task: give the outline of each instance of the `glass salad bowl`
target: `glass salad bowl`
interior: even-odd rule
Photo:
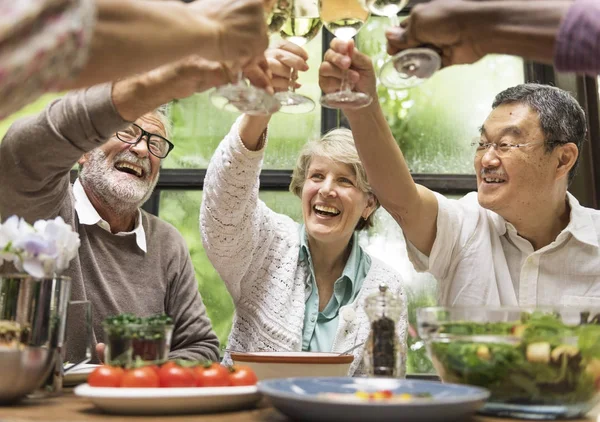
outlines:
[[[568,308],[460,308],[430,307],[417,310],[418,332],[427,345],[428,353],[439,375],[444,382],[474,385],[487,388],[492,394],[480,412],[496,416],[533,419],[571,418],[585,414],[598,403],[600,382],[600,309]]]

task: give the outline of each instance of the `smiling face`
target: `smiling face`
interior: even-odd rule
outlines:
[[[480,205],[497,213],[509,221],[524,213],[535,212],[536,206],[542,206],[556,188],[559,147],[549,153],[545,152],[544,135],[541,129],[537,113],[527,105],[518,103],[501,104],[491,112],[482,128],[481,142],[499,145],[503,143],[516,144],[530,144],[519,148],[512,148],[500,157],[494,148],[489,148],[481,155],[476,154],[474,164],[477,176],[478,196]],[[563,176],[562,182],[566,191],[566,180]]]
[[[309,240],[325,243],[339,243],[344,245],[348,243],[360,218],[367,218],[376,208],[376,201],[372,195],[362,191],[357,187],[357,179],[352,166],[319,156],[313,156],[307,170],[301,196],[304,222]]]
[[[126,144],[114,136],[101,146],[84,155],[78,162],[82,165],[80,176],[83,185],[87,190],[91,190],[105,202],[115,208],[136,208],[143,204],[151,194],[158,179],[160,163],[160,159],[149,153],[145,136],[137,145]],[[165,136],[165,130],[159,119],[154,114],[147,114],[134,122],[148,132]]]

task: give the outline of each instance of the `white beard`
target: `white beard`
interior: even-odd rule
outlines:
[[[116,212],[131,212],[137,210],[151,195],[158,180],[158,172],[153,180],[146,178],[151,170],[150,159],[141,159],[129,151],[125,151],[117,155],[110,163],[107,159],[106,155],[101,149],[94,149],[88,155],[86,163],[82,166],[79,176],[83,185],[94,192],[109,208]],[[137,178],[118,170],[113,166],[120,161],[124,161],[141,167],[144,171],[145,178]]]

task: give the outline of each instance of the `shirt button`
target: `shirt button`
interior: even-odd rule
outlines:
[[[317,318],[313,317],[309,320],[313,323],[317,320],[315,319]]]

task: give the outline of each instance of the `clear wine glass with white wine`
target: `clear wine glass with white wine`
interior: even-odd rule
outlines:
[[[280,101],[265,90],[247,84],[243,78],[242,69],[237,72],[237,79],[236,83],[225,85],[217,88],[210,95],[211,102],[217,107],[226,110],[235,112],[237,111],[252,115],[269,115],[278,111],[281,107]],[[281,28],[289,16],[290,10],[290,0],[265,0],[264,3],[267,29],[270,34],[278,32]]]
[[[336,37],[346,41],[351,40],[363,26],[369,16],[369,12],[363,0],[319,0],[320,15],[324,26]],[[341,86],[339,91],[322,96],[320,102],[325,107],[337,109],[354,108],[359,108],[364,107],[370,104],[372,100],[371,96],[367,94],[359,92],[353,92],[347,79],[347,69],[342,72],[342,79]]]
[[[280,31],[280,36],[285,39],[299,46],[303,46],[313,39],[320,31],[322,24],[319,14],[318,0],[291,0],[291,13],[289,17],[285,22]],[[279,99],[282,107],[280,111],[284,113],[290,113],[294,114],[305,113],[313,111],[315,104],[311,98],[295,92],[295,82],[297,78],[297,70],[292,68],[289,87],[287,91],[275,93],[275,97]]]
[[[379,74],[379,78],[382,84],[388,88],[401,90],[411,88],[422,83],[434,74],[441,66],[441,57],[436,51],[430,48],[423,47],[403,50],[395,55],[382,66]],[[365,0],[370,11],[375,15],[389,17],[392,26],[399,26],[398,14],[407,4],[409,0]]]

